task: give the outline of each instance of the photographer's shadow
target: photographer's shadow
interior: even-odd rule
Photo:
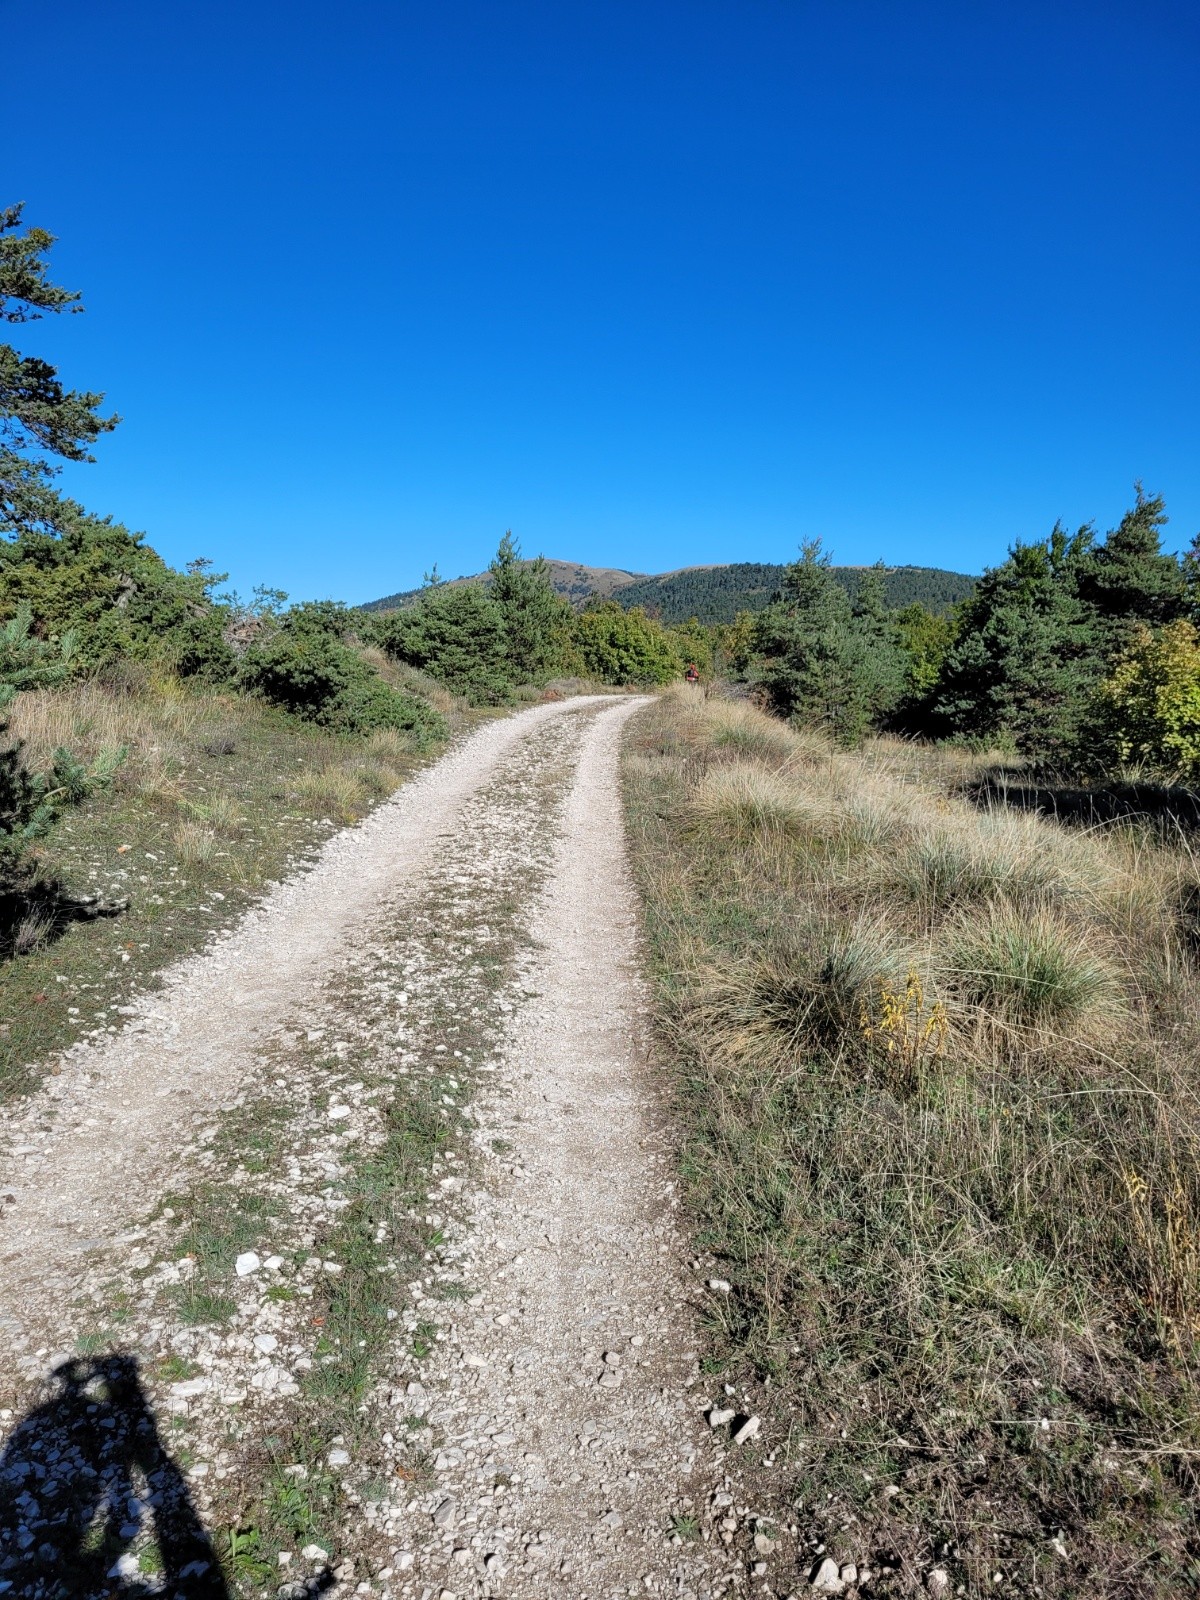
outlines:
[[[67,1361],[53,1374],[54,1393],[22,1419],[9,1438],[0,1459],[0,1600],[39,1595],[60,1600],[91,1600],[99,1597],[230,1600],[214,1548],[192,1503],[183,1475],[164,1446],[132,1356],[111,1355],[96,1359]]]

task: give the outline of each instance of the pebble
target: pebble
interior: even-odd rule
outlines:
[[[733,1444],[741,1444],[756,1437],[761,1429],[761,1418],[752,1414],[733,1435]]]
[[[732,1409],[712,1407],[707,1414],[707,1419],[710,1427],[714,1429],[726,1425],[732,1421],[737,1413]]]
[[[260,1257],[253,1250],[238,1255],[235,1261],[235,1272],[238,1277],[248,1276],[258,1271],[261,1265]]]
[[[841,1577],[838,1565],[832,1558],[826,1557],[820,1563],[812,1577],[812,1588],[816,1594],[841,1594],[846,1586]]]

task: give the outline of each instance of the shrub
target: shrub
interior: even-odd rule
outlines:
[[[574,635],[585,673],[605,683],[617,686],[648,686],[668,683],[680,673],[681,664],[672,639],[659,623],[639,607],[626,611],[615,602],[606,602],[586,609],[575,620]]]
[[[57,519],[58,533],[28,532],[11,541],[0,541],[0,614],[27,607],[40,634],[58,638],[72,636],[76,668],[94,668],[126,658],[154,661],[185,675],[223,681],[232,674],[235,659],[223,636],[228,614],[212,602],[211,588],[218,579],[207,575],[202,567],[184,574],[173,569],[136,534],[108,519],[91,516],[70,502],[63,502]]]
[[[342,643],[329,628],[316,625],[310,614],[294,627],[284,624],[263,629],[247,651],[241,666],[242,682],[272,702],[336,731],[355,735],[389,727],[409,734],[416,746],[423,747],[445,736],[446,726],[442,716],[425,703],[385,684],[352,646]]]
[[[415,604],[401,611],[386,614],[372,625],[372,638],[394,660],[427,673],[474,705],[506,703],[514,687],[508,654],[508,638],[502,610],[478,584],[433,584],[425,589]]]
[[[1192,622],[1180,619],[1155,631],[1141,626],[1101,688],[1100,700],[1114,752],[1121,761],[1141,763],[1192,782],[1200,778],[1200,634]]]

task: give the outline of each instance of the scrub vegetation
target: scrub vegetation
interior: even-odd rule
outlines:
[[[1196,863],[1186,840],[1133,822],[1087,832],[971,798],[993,755],[872,737],[852,751],[786,724],[748,703],[677,687],[638,718],[626,763],[630,831],[657,979],[657,1019],[680,1119],[683,1168],[704,1272],[733,1285],[708,1308],[709,1370],[755,1381],[791,1468],[793,1503],[817,1546],[903,1593],[941,1571],[951,1593],[1182,1594],[1200,1581],[1200,1537],[1195,1523],[1200,1313],[1200,1104],[1196,1092],[1200,999],[1195,947]]]

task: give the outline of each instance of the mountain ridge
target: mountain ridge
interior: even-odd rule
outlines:
[[[694,617],[704,623],[730,622],[739,611],[759,611],[772,600],[786,569],[783,563],[707,563],[650,575],[619,568],[597,567],[547,558],[550,580],[555,589],[579,608],[590,598],[615,599],[625,607],[640,605],[659,615],[665,623],[684,622]],[[883,569],[887,604],[896,609],[917,601],[939,612],[968,596],[975,586],[975,577],[945,569],[904,564]],[[414,588],[367,602],[361,609],[371,611],[394,610],[412,602],[422,591]],[[833,566],[832,574],[853,597],[866,566]],[[446,580],[452,584],[487,582],[486,571]]]

